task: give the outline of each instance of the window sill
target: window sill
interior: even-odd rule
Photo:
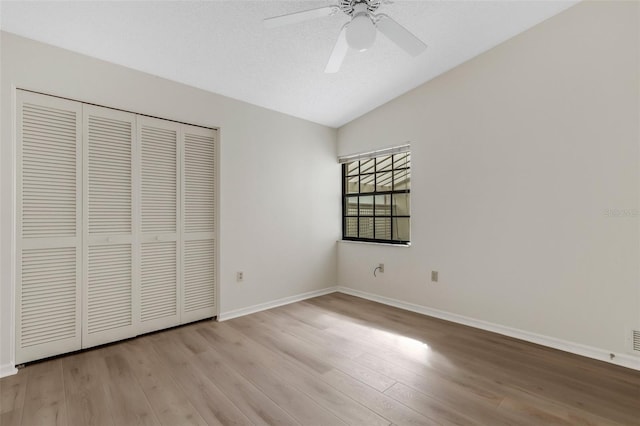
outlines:
[[[375,242],[361,241],[343,240],[339,240],[336,242],[340,243],[353,244],[366,245],[381,246],[390,247],[409,248],[411,247],[411,243],[403,244],[397,244],[385,243]]]

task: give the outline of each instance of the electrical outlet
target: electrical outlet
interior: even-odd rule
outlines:
[[[241,271],[237,272],[236,277],[237,282],[239,282],[243,281],[243,273],[244,272]]]
[[[384,263],[379,263],[379,264],[378,268],[381,273],[384,273]]]
[[[438,271],[431,271],[431,281],[434,282],[438,282]]]

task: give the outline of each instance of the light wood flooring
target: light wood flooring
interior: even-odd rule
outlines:
[[[206,321],[83,352],[29,365],[13,376],[0,380],[1,394],[0,425],[17,425],[236,425],[264,424],[279,425],[494,425],[640,425],[640,372],[622,368],[490,333],[419,315],[342,294],[336,293],[220,323]]]

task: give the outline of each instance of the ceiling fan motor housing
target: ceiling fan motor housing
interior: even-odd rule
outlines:
[[[381,3],[381,0],[340,0],[338,5],[343,12],[349,16],[353,15],[355,8],[356,4],[365,4],[367,8],[368,12],[375,12],[379,7]]]

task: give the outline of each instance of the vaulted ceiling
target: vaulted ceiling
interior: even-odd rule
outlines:
[[[338,127],[568,8],[578,1],[545,0],[469,1],[449,0],[427,1],[396,1],[382,4],[378,12],[389,15],[427,43],[428,49],[418,57],[412,58],[379,34],[372,48],[365,52],[350,51],[339,73],[325,75],[324,68],[340,30],[349,18],[343,13],[281,28],[264,29],[261,22],[263,18],[334,4],[336,1],[145,1],[107,2],[86,1],[64,2],[2,1],[0,8],[0,23],[3,30],[213,92],[333,127]]]

